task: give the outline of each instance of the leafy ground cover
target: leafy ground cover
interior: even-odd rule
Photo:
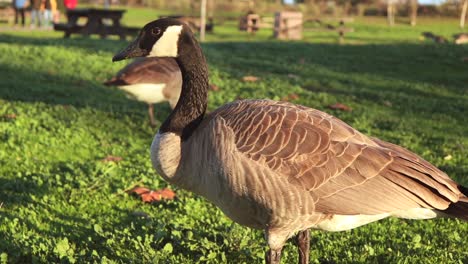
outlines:
[[[211,204],[190,193],[176,189],[177,200],[148,205],[129,195],[124,191],[138,184],[157,189],[169,186],[152,170],[149,158],[149,146],[156,131],[148,126],[145,105],[128,99],[119,90],[105,87],[101,83],[125,64],[110,62],[112,55],[125,45],[124,41],[75,38],[63,40],[61,33],[20,31],[0,33],[0,263],[151,263],[261,263],[266,245],[261,232],[245,228],[233,223]],[[416,28],[403,25],[387,29],[383,19],[358,19],[354,24],[356,31],[348,36],[345,45],[337,45],[335,33],[307,33],[303,42],[281,42],[270,39],[270,31],[262,31],[254,38],[238,32],[235,23],[225,22],[203,45],[209,64],[212,83],[219,87],[219,91],[210,91],[210,109],[237,98],[256,98],[285,99],[332,113],[365,133],[409,148],[445,171],[460,183],[468,186],[468,114],[468,47],[420,42],[420,32],[429,30],[447,37],[458,31],[456,21],[422,20]],[[457,220],[444,219],[421,221],[388,219],[350,231],[333,233],[313,231],[310,256],[317,263],[468,263],[468,224]],[[298,256],[293,245],[288,244],[284,250],[283,263],[293,263]],[[170,112],[168,105],[157,105],[156,116],[160,123]],[[128,15],[146,21],[152,14],[138,10],[131,10]],[[342,103],[352,108],[351,112],[328,109],[334,103]],[[246,82],[241,79],[249,74],[260,78],[255,82]],[[123,158],[120,162],[105,161],[109,155]]]

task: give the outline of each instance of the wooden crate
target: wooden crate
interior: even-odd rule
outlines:
[[[278,39],[298,40],[302,39],[303,21],[303,16],[301,12],[281,11],[283,12],[276,12],[275,14],[274,33],[274,37]]]

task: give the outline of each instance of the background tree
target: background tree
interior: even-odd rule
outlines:
[[[418,7],[418,0],[409,0],[410,2],[410,22],[411,26],[415,26],[416,24],[417,15]]]
[[[464,0],[463,4],[462,9],[460,20],[460,27],[463,28],[464,28],[466,16],[467,14],[468,4],[468,0]]]
[[[395,24],[396,4],[396,0],[387,0],[387,17],[388,23],[391,27],[392,26]]]

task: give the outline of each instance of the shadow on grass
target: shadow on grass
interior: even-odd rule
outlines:
[[[210,65],[233,78],[241,79],[245,75],[256,75],[265,80],[276,78],[282,79],[285,86],[290,85],[297,85],[303,88],[305,93],[324,93],[352,98],[361,104],[390,102],[393,106],[392,110],[398,115],[403,115],[409,112],[417,113],[420,118],[431,118],[432,113],[441,113],[457,120],[464,120],[467,111],[468,85],[467,65],[464,59],[468,52],[468,47],[452,45],[405,44],[361,45],[318,44],[298,42],[262,41],[250,42],[214,42],[202,44]],[[46,69],[34,70],[15,64],[0,64],[0,71],[11,78],[0,78],[0,98],[7,100],[72,105],[78,107],[92,107],[104,111],[135,110],[144,112],[144,105],[127,99],[122,92],[105,87],[93,79],[94,72],[89,70],[87,79],[82,79],[71,72],[50,72]],[[67,39],[57,38],[43,38],[6,35],[0,37],[0,43],[21,44],[39,46],[59,46],[85,49],[90,53],[119,50],[126,45],[125,41],[78,38]],[[95,73],[96,78],[101,78],[108,73],[103,71]],[[100,61],[101,65],[106,65],[105,61]]]
[[[271,72],[279,74],[286,74],[290,73],[302,75],[302,77],[313,79],[320,76],[320,72],[313,73],[317,66],[321,66],[332,72],[351,74],[365,74],[397,80],[435,84],[442,84],[452,89],[463,90],[466,95],[468,91],[467,85],[468,75],[464,74],[468,66],[465,61],[468,53],[468,46],[458,45],[413,44],[409,43],[388,44],[374,45],[376,44],[354,45],[320,44],[296,42],[216,42],[203,44],[209,60],[211,53],[218,55],[209,61],[214,65],[223,65],[242,66],[239,70],[259,72]],[[229,57],[222,60],[218,57],[229,53]]]
[[[297,85],[313,93],[326,93],[354,98],[361,103],[391,103],[397,114],[402,115],[415,111],[423,118],[430,118],[433,113],[444,113],[463,121],[468,107],[465,102],[468,98],[468,82],[467,65],[464,61],[468,53],[468,47],[449,45],[390,44],[380,45],[350,45],[316,44],[293,42],[237,42],[235,43],[208,43],[204,45],[210,65],[227,72],[233,73],[233,77],[241,79],[243,75],[255,75],[264,79],[281,78],[292,85]],[[297,79],[290,78],[297,75]]]
[[[404,114],[408,111],[417,112],[425,112],[427,116],[446,107],[448,112],[452,111],[454,118],[462,120],[467,108],[463,101],[468,97],[468,76],[466,72],[467,66],[465,61],[468,51],[468,47],[452,45],[405,44],[361,45],[318,44],[299,42],[260,41],[250,42],[215,42],[202,44],[210,65],[236,78],[246,75],[267,76],[267,78],[284,78],[287,84],[295,84],[313,93],[326,93],[354,97],[363,102],[377,102],[388,101],[401,104],[394,108],[399,114]],[[0,78],[0,98],[7,100],[30,101],[40,101],[50,104],[67,104],[79,107],[86,106],[106,110],[137,107],[138,103],[127,100],[122,93],[114,89],[109,89],[97,82],[81,79],[72,73],[49,73],[46,69],[38,71],[6,64],[0,64],[0,71],[5,75],[13,78]],[[0,39],[0,43],[9,43],[18,45],[53,46],[74,47],[84,49],[91,53],[103,51],[118,51],[126,45],[126,41],[77,38],[68,39],[56,38],[42,38],[7,35],[2,35]],[[298,80],[291,80],[290,75],[298,76]],[[96,72],[96,76],[104,76],[103,72]],[[423,104],[420,100],[425,100],[430,103]]]
[[[97,52],[101,51],[110,52],[114,53],[117,52],[129,42],[124,40],[110,39],[87,38],[83,37],[74,37],[67,39],[60,37],[62,36],[56,38],[52,37],[32,37],[22,36],[7,34],[2,34],[0,37],[0,43],[20,45],[48,46],[62,46],[68,48],[77,48],[84,49],[90,52]]]

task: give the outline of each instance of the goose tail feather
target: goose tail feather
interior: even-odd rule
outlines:
[[[126,85],[128,84],[124,81],[120,79],[113,77],[115,78],[113,78],[109,80],[104,82],[103,84],[107,86],[117,86]]]
[[[458,202],[450,204],[450,205],[447,209],[442,211],[442,212],[450,217],[453,217],[461,219],[465,221],[468,221],[468,187],[458,186],[459,190],[463,193],[464,197],[461,197]]]

